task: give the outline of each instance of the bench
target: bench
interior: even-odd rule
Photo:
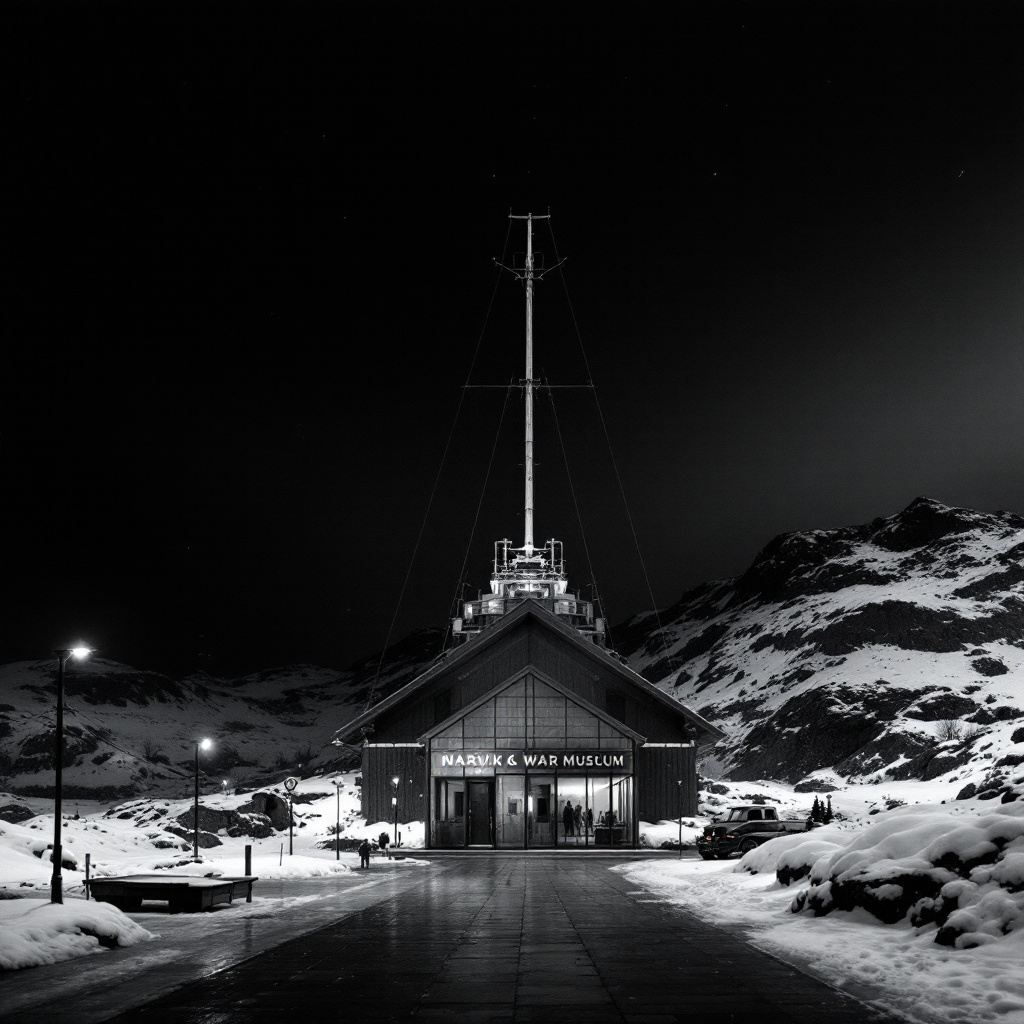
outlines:
[[[93,878],[86,883],[95,901],[109,903],[123,911],[139,911],[144,900],[168,902],[170,913],[202,911],[223,903],[229,904],[236,898],[244,898],[251,903],[252,884],[259,876],[210,877],[156,874]]]

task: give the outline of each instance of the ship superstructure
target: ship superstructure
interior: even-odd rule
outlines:
[[[509,216],[526,222],[527,246],[523,266],[503,267],[524,283],[526,300],[525,375],[520,384],[524,393],[524,478],[525,492],[523,545],[516,548],[508,538],[495,542],[490,594],[462,603],[462,615],[453,619],[453,636],[458,640],[469,640],[524,601],[537,602],[601,647],[605,642],[605,624],[601,617],[595,617],[593,603],[568,591],[562,542],[551,538],[540,547],[534,543],[534,397],[540,382],[533,377],[533,285],[548,272],[536,266],[532,235],[533,221],[548,217],[529,214]]]

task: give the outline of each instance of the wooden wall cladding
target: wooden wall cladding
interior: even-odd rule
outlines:
[[[383,821],[394,822],[394,812],[391,800],[396,791],[390,782],[394,776],[401,780],[398,789],[398,819],[400,823],[426,819],[426,795],[425,791],[426,761],[425,749],[415,747],[387,747],[365,746],[363,750],[361,803],[361,813],[368,822]]]
[[[638,752],[635,780],[638,790],[639,805],[638,810],[640,819],[649,823],[697,814],[696,748],[692,747],[651,747],[641,746]],[[683,784],[680,792],[679,779]]]

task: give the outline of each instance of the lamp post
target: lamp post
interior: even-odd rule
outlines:
[[[69,649],[57,649],[52,652],[58,656],[58,670],[54,757],[55,777],[55,793],[54,836],[52,852],[51,903],[63,904],[62,883],[62,845],[61,841],[62,811],[62,762],[64,749],[63,736],[64,674],[65,664],[71,656],[81,660],[90,653],[92,649],[82,646]]]
[[[682,780],[678,780],[678,795],[677,808],[679,815],[679,860],[682,856]]]
[[[397,796],[400,779],[397,775],[391,781],[394,788],[394,794],[392,797],[392,802],[394,813],[394,845],[397,846],[398,840],[398,800]]]
[[[336,790],[336,796],[337,800],[336,805],[336,860],[340,860],[340,791],[342,783],[337,780],[333,780]]]
[[[199,758],[200,750],[208,750],[212,744],[211,739],[205,738],[195,742],[195,768],[194,791],[194,823],[193,862],[200,862],[199,849]]]

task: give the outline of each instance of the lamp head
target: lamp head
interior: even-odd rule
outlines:
[[[93,652],[93,649],[80,644],[71,648],[54,649],[52,653],[58,655],[62,661],[66,661],[72,657],[79,660],[83,659]]]
[[[399,785],[399,781],[400,781],[399,777],[395,776],[396,777],[393,777],[391,781],[393,786],[397,787]]]
[[[208,750],[212,746],[212,742],[209,738],[205,738],[198,742],[199,749],[204,750]]]

